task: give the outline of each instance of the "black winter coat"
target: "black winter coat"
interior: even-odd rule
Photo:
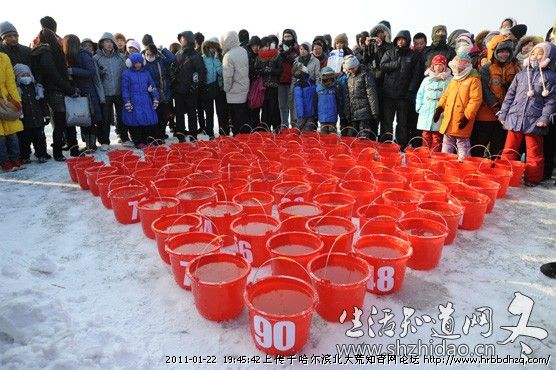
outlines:
[[[456,55],[456,53],[454,49],[446,44],[442,44],[440,45],[431,45],[425,48],[425,49],[422,53],[421,57],[421,61],[425,69],[429,68],[433,58],[437,55],[442,55],[446,58],[448,62],[452,60]]]
[[[200,85],[205,84],[206,78],[206,67],[200,54],[193,47],[186,47],[181,49],[176,53],[176,57],[174,63],[172,63],[170,74],[170,81],[173,92],[184,94],[197,93]],[[193,73],[198,73],[198,81],[196,84],[193,80]]]
[[[23,64],[31,67],[31,49],[28,47],[19,44],[13,47],[4,44],[0,44],[0,52],[6,53],[10,59],[12,66],[14,66],[17,64]]]
[[[262,77],[265,87],[278,87],[281,74],[282,74],[282,62],[281,55],[277,52],[275,56],[268,58],[263,58],[262,56],[266,51],[260,51],[255,61],[254,67],[256,75]]]
[[[419,79],[420,64],[417,54],[407,47],[401,49],[396,47],[387,51],[381,61],[380,65],[381,69],[384,74],[383,89],[383,96],[389,98],[397,99],[410,98],[415,95],[419,87],[418,83]]]
[[[48,44],[40,44],[31,50],[31,68],[34,74],[35,80],[43,84],[47,95],[52,94],[57,92],[66,95],[74,95],[75,89],[71,84],[67,73],[67,69],[65,65],[57,65],[50,47]]]
[[[368,69],[372,72],[376,81],[379,86],[382,86],[383,76],[380,66],[381,61],[385,53],[389,50],[393,48],[393,43],[384,42],[378,48],[374,42],[369,45],[362,45],[362,56],[361,63],[366,65]]]
[[[22,102],[23,117],[22,120],[25,129],[31,129],[35,128],[44,127],[44,119],[42,101],[36,100],[35,84],[30,84],[28,85],[19,85],[19,91],[21,96]]]
[[[379,108],[376,84],[371,72],[362,64],[356,74],[348,74],[347,87],[344,92],[344,108],[345,116],[348,122],[364,120],[369,120],[377,118],[379,114]]]

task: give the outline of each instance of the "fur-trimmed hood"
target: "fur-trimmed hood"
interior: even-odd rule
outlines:
[[[376,37],[378,32],[381,31],[383,31],[386,35],[385,41],[390,43],[391,41],[391,31],[388,27],[383,24],[380,23],[376,25],[369,31],[371,37]]]
[[[222,56],[223,55],[224,55],[233,48],[235,47],[239,47],[240,45],[239,37],[236,31],[228,31],[226,34],[221,37]]]
[[[204,56],[210,56],[209,51],[209,50],[211,47],[216,49],[216,50],[220,49],[220,43],[209,39],[203,42],[201,48],[203,57]]]
[[[531,35],[526,35],[520,39],[515,48],[514,53],[515,55],[520,54],[524,46],[533,41],[533,45],[536,45],[542,42],[543,42],[543,38],[541,36]]]
[[[493,55],[493,59],[497,59],[496,58],[497,53],[501,50],[509,50],[510,52],[510,57],[508,58],[508,62],[512,60],[515,54],[514,52],[515,44],[512,40],[508,39],[504,40],[502,40],[498,42],[495,46],[495,51]]]
[[[460,35],[464,33],[471,33],[467,30],[463,29],[456,29],[450,33],[447,39],[447,44],[451,47],[455,49],[456,47],[457,40]]]

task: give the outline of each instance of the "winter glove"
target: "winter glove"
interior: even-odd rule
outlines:
[[[442,114],[444,110],[445,109],[441,107],[437,107],[434,114],[433,119],[434,122],[438,122],[439,119],[441,114]]]
[[[156,110],[159,104],[159,101],[156,99],[154,99],[153,102],[153,109]]]
[[[154,89],[153,86],[149,85],[147,90],[148,90],[149,93],[152,93]]]
[[[469,122],[469,120],[464,116],[460,122],[458,126],[460,130],[462,130],[466,127]]]
[[[49,125],[51,118],[49,116],[45,116],[44,119],[44,124],[45,126]]]
[[[538,121],[536,124],[536,126],[541,128],[548,127],[548,122],[542,121]]]
[[[131,102],[127,102],[124,106],[125,109],[129,112],[131,112],[133,110],[133,106],[132,106]]]

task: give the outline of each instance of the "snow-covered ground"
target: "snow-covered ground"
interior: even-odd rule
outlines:
[[[99,200],[70,181],[65,164],[52,161],[41,165],[34,162],[24,170],[8,174],[0,174],[0,369],[144,369],[200,367],[225,368],[259,368],[263,365],[225,363],[225,356],[265,356],[256,349],[249,330],[247,309],[235,320],[222,323],[208,322],[197,313],[191,293],[183,290],[175,284],[169,267],[159,259],[155,242],[144,237],[139,224],[124,226],[115,221],[112,211],[105,209]],[[312,355],[336,354],[336,344],[395,344],[398,338],[405,343],[430,342],[433,329],[442,335],[439,306],[451,302],[455,310],[453,333],[462,335],[453,343],[474,346],[479,343],[494,344],[498,356],[520,357],[522,341],[534,351],[528,357],[546,357],[555,355],[556,341],[556,283],[539,272],[539,265],[556,259],[556,189],[551,181],[536,188],[511,188],[506,198],[498,201],[479,232],[460,231],[454,245],[445,247],[440,265],[432,271],[408,271],[402,290],[393,295],[380,297],[367,293],[361,319],[364,336],[350,339],[345,332],[353,326],[348,319],[344,324],[326,322],[315,313],[309,340],[302,352],[310,359]],[[545,340],[522,336],[504,345],[499,344],[511,335],[500,326],[517,326],[520,316],[507,311],[516,291],[535,301],[527,325],[543,328],[549,334]],[[472,327],[468,335],[462,333],[465,317],[474,314],[479,307],[491,307],[492,336],[485,338],[479,334],[488,330],[488,324]],[[415,316],[430,315],[436,322],[416,327],[417,331],[401,339],[404,306],[415,308]],[[378,334],[385,309],[391,309],[395,325],[393,337]],[[188,364],[166,364],[167,356],[190,356]],[[377,336],[370,338],[367,321],[373,305],[377,310],[372,327]],[[191,356],[203,356],[204,361],[216,358],[217,364],[193,365]],[[105,153],[96,153],[98,160],[107,160]],[[498,368],[522,368],[518,365],[507,365]],[[421,362],[421,369],[435,367]],[[534,364],[531,368],[548,368]],[[549,368],[555,368],[553,358]]]

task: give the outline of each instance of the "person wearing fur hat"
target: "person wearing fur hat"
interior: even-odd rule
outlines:
[[[513,18],[509,17],[503,20],[499,28],[500,34],[505,35],[509,35],[511,31],[510,32],[511,28],[517,25],[517,21]]]
[[[514,52],[515,57],[518,62],[521,69],[526,68],[524,62],[528,57],[534,46],[544,41],[541,36],[528,35],[521,38],[517,43]]]
[[[363,48],[363,54],[361,62],[366,65],[369,70],[373,73],[375,79],[381,87],[382,78],[382,74],[380,70],[380,62],[386,51],[393,48],[391,41],[391,32],[389,27],[382,23],[379,23],[370,30],[369,37],[366,38]]]
[[[362,62],[363,58],[363,47],[367,38],[368,36],[369,38],[369,32],[365,31],[362,31],[362,32],[356,35],[356,44],[354,48],[353,49],[353,54],[357,57],[360,62]]]
[[[448,64],[453,73],[453,77],[439,101],[433,117],[433,122],[438,122],[443,113],[439,131],[443,136],[442,152],[453,153],[455,148],[460,160],[466,157],[470,156],[470,137],[474,124],[476,115],[482,102],[482,92],[480,76],[478,72],[472,67],[472,61],[470,56],[466,54],[459,54]]]
[[[343,101],[344,97],[340,88],[336,80],[336,74],[333,69],[329,67],[322,68],[320,81],[316,87],[316,109],[318,121],[321,127],[320,130],[321,134],[337,134],[337,128],[336,128],[339,112],[343,112]]]
[[[124,57],[124,61],[128,54],[127,51],[126,46],[127,40],[125,36],[121,33],[115,33],[113,36],[114,40],[116,44],[116,49],[118,53]]]
[[[155,83],[148,71],[144,68],[145,60],[141,53],[133,52],[126,61],[127,68],[122,75],[122,96],[124,103],[124,108],[123,117],[124,123],[128,128],[136,148],[141,149],[145,148],[154,134],[154,130],[158,121],[156,110],[159,103],[160,96]]]
[[[280,54],[272,38],[266,37],[261,38],[260,48],[254,66],[256,75],[262,78],[265,89],[262,109],[261,124],[266,125],[265,129],[279,131],[281,125],[279,104],[278,99],[278,94],[279,82],[283,65]]]
[[[439,133],[440,123],[433,120],[434,113],[438,102],[446,89],[452,77],[451,71],[448,67],[446,58],[440,54],[434,57],[429,68],[424,73],[425,77],[420,86],[416,98],[416,111],[418,115],[417,129],[422,131],[423,145],[436,152],[440,152],[442,148],[442,143],[443,135]]]
[[[126,67],[124,56],[117,50],[117,43],[113,35],[107,32],[102,35],[98,43],[99,47],[96,54],[93,57],[97,67],[105,97],[105,103],[103,106],[103,119],[102,123],[97,130],[98,141],[101,145],[100,150],[105,151],[109,149],[110,141],[110,131],[111,127],[114,123],[114,110],[116,113],[116,133],[124,146],[134,146],[130,140],[128,131],[122,120],[123,104],[121,93],[121,76]]]
[[[494,46],[495,50],[491,62],[484,65],[480,71],[482,86],[483,102],[477,115],[475,124],[472,132],[471,141],[473,148],[471,152],[472,156],[480,157],[484,157],[488,152],[483,148],[488,146],[491,155],[498,155],[503,149],[506,138],[506,132],[497,119],[496,114],[500,109],[507,91],[511,83],[520,69],[517,63],[513,57],[514,48],[514,44],[512,40],[501,40]]]
[[[523,140],[525,140],[526,152],[526,162],[524,178],[526,186],[537,186],[543,179],[544,172],[543,143],[543,138],[548,132],[552,117],[556,111],[556,73],[549,68],[550,60],[556,57],[556,46],[546,42],[542,42],[534,47],[530,55],[525,61],[526,69],[521,71],[517,74],[509,88],[501,108],[497,115],[500,121],[508,132],[502,157],[509,160],[515,160]]]
[[[353,54],[353,51],[348,47],[348,43],[349,43],[347,35],[345,33],[341,33],[334,38],[334,49],[338,50],[342,50],[343,52],[344,57]]]
[[[171,64],[170,81],[175,103],[176,123],[174,136],[176,136],[180,142],[186,142],[186,134],[190,134],[191,140],[196,141],[198,132],[197,109],[199,91],[199,87],[205,83],[206,75],[206,69],[202,57],[195,49],[195,41],[193,32],[189,31],[184,31],[178,35],[178,40],[182,46],[175,56],[175,61]],[[185,127],[185,114],[187,114],[188,120],[188,131]]]
[[[390,139],[384,135],[393,134],[393,123],[395,115],[397,123],[394,136],[403,149],[408,143],[409,139],[408,135],[409,133],[408,118],[410,107],[415,101],[415,96],[419,87],[420,75],[422,74],[418,56],[410,49],[411,37],[409,31],[401,30],[394,40],[395,48],[387,51],[381,61],[380,67],[384,74],[383,93],[384,98],[383,115],[384,119],[381,123],[380,134],[380,139]]]
[[[482,43],[484,46],[477,59],[477,63],[475,67],[479,70],[492,58],[491,50],[488,46],[491,41],[496,37],[502,40],[506,39],[507,37],[500,34],[500,32],[496,30],[497,31],[490,31],[484,38]],[[495,41],[498,42],[500,41]]]
[[[297,35],[293,29],[285,29],[282,34],[282,41],[279,47],[279,52],[281,57],[282,67],[282,73],[280,77],[280,84],[278,88],[278,98],[280,110],[281,122],[283,127],[288,127],[291,120],[292,126],[295,122],[295,107],[293,103],[293,92],[291,87],[292,81],[292,70],[294,61],[299,55],[299,46],[297,43]]]
[[[447,30],[446,26],[442,25],[437,25],[432,28],[431,37],[432,42],[424,51],[422,55],[422,59],[421,63],[423,64],[425,69],[427,69],[430,67],[432,59],[437,55],[443,55],[448,61],[453,59],[456,54],[454,48],[450,47],[447,43]]]
[[[466,33],[470,33],[468,30],[464,29],[457,29],[453,31],[452,31],[448,37],[447,42],[448,46],[452,47],[455,51],[457,44],[457,40],[460,35]]]
[[[342,129],[342,135],[351,136],[358,136],[366,138],[370,138],[371,134],[376,138],[376,128],[379,115],[379,108],[376,84],[373,75],[367,69],[365,65],[361,65],[358,59],[355,56],[351,55],[345,58],[344,69],[349,72],[347,78],[347,87],[344,93],[344,105],[345,117],[348,123],[346,130]]]
[[[201,103],[202,114],[206,114],[206,120],[205,131],[211,140],[215,138],[214,129],[214,107],[215,101],[223,85],[223,70],[222,63],[218,57],[217,51],[220,47],[219,43],[211,40],[207,40],[202,43],[203,59],[207,73],[206,81],[204,85],[201,89],[200,97]]]
[[[171,65],[175,61],[175,56],[167,49],[162,46],[159,50],[153,43],[146,45],[144,55],[146,62],[145,67],[155,82],[157,89],[160,95],[159,104],[157,108],[158,124],[153,136],[157,140],[156,144],[164,143],[166,136],[166,127],[169,119],[172,101],[172,97],[168,75],[168,71]]]

